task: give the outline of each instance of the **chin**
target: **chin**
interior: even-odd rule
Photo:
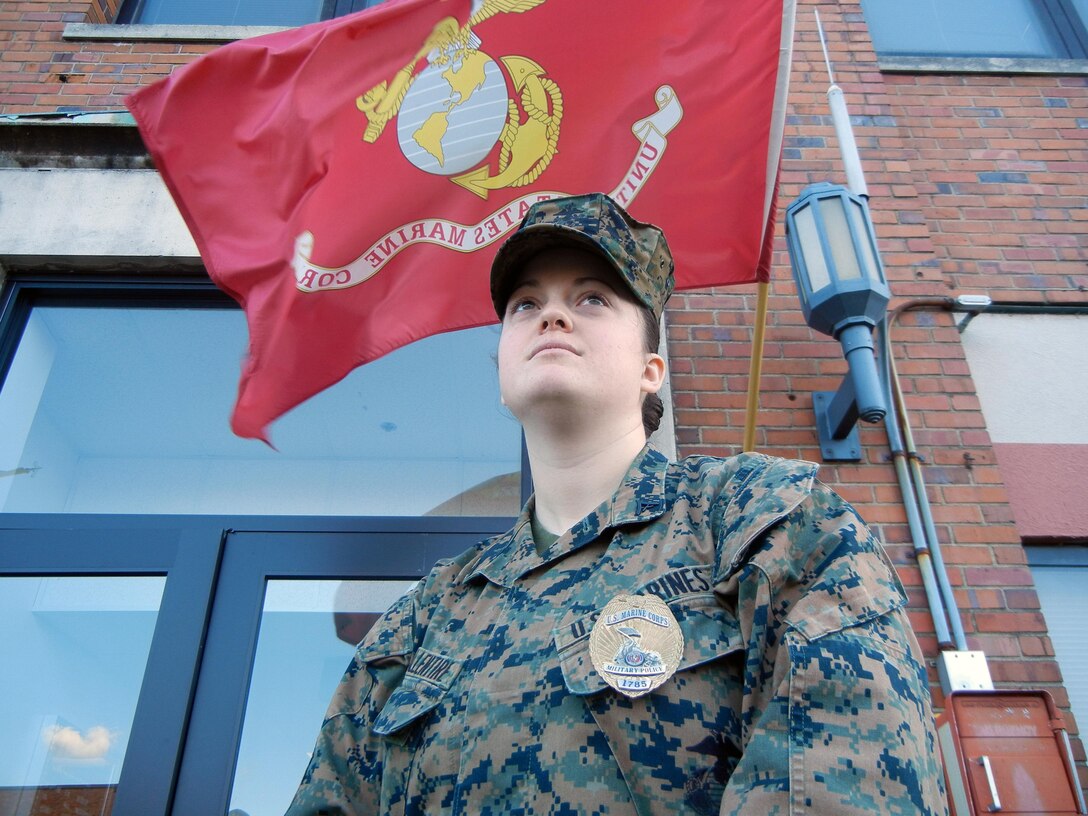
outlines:
[[[506,407],[522,422],[534,416],[549,416],[554,414],[575,415],[582,411],[593,410],[596,406],[590,403],[580,391],[562,383],[540,383],[535,387],[525,390],[514,396],[503,394]]]

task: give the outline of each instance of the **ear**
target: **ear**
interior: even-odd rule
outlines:
[[[649,353],[647,357],[640,385],[640,391],[647,394],[656,394],[663,386],[667,370],[667,365],[663,357],[655,353]]]

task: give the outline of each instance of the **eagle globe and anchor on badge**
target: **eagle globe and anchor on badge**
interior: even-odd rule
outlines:
[[[356,99],[356,107],[368,118],[362,141],[373,144],[394,118],[398,143],[405,158],[421,171],[443,176],[485,200],[491,190],[529,185],[543,173],[556,153],[563,107],[561,90],[540,65],[525,56],[505,56],[496,60],[479,49],[481,41],[471,28],[498,13],[522,13],[542,4],[546,0],[484,0],[462,28],[452,16],[439,21],[412,60],[389,81],[383,81]],[[496,144],[500,145],[496,161],[488,161]],[[507,90],[507,77],[516,94],[512,99]],[[425,58],[427,65],[417,73],[417,65]]]

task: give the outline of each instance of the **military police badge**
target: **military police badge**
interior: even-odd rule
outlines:
[[[635,698],[658,688],[676,671],[682,657],[684,642],[682,631],[668,606],[657,597],[621,595],[612,599],[602,611],[590,634],[590,654],[594,667],[607,684],[628,697]]]

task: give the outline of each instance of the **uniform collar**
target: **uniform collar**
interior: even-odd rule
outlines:
[[[509,587],[519,578],[534,569],[584,547],[610,529],[625,524],[648,522],[661,516],[667,509],[665,478],[668,461],[659,451],[647,446],[636,456],[615,494],[558,538],[542,555],[537,553],[532,533],[530,520],[535,504],[535,496],[530,497],[511,530],[488,541],[479,557],[462,572],[462,582],[481,575],[496,584]]]

